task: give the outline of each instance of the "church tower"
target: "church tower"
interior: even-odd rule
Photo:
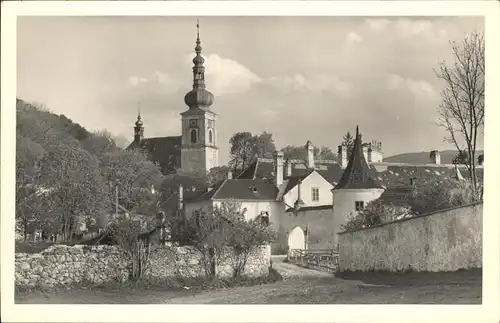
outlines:
[[[201,55],[202,48],[199,33],[199,25],[197,22],[197,37],[195,51],[196,54],[193,60],[193,89],[186,94],[184,100],[189,109],[181,114],[182,120],[181,159],[181,167],[183,171],[194,172],[205,174],[212,168],[218,166],[218,153],[216,123],[216,115],[210,108],[214,100],[213,94],[206,90],[204,74],[205,72],[204,59]]]
[[[133,143],[134,143],[139,146],[144,138],[144,128],[143,123],[141,119],[140,112],[138,114],[137,121],[135,122],[134,131],[134,139]]]

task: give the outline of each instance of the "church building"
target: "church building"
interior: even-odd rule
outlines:
[[[202,50],[199,32],[199,24],[197,24],[197,36],[195,50],[195,56],[193,60],[193,88],[183,97],[188,109],[180,114],[181,118],[182,132],[180,136],[144,138],[144,125],[139,113],[134,129],[134,140],[127,149],[142,148],[149,154],[151,160],[159,164],[164,174],[172,173],[180,169],[185,172],[191,172],[205,174],[219,165],[216,124],[217,114],[212,111],[211,107],[214,101],[214,95],[206,89],[204,59],[201,54]]]

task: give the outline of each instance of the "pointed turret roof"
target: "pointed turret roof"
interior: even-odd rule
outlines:
[[[370,169],[367,163],[362,150],[362,139],[357,125],[356,132],[356,136],[351,156],[348,164],[342,175],[342,176],[338,183],[334,189],[370,189],[383,188],[373,178],[371,174]]]

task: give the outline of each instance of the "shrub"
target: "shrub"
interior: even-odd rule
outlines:
[[[404,218],[413,216],[414,214],[410,207],[399,207],[389,203],[385,203],[380,200],[375,200],[368,203],[364,209],[355,215],[350,214],[350,216],[346,224],[342,226],[343,230],[350,231],[368,227],[397,220]]]
[[[244,270],[249,254],[258,247],[275,240],[275,233],[265,221],[262,221],[260,217],[252,220],[247,221],[239,203],[231,202],[227,202],[208,210],[198,210],[185,220],[180,221],[184,224],[182,240],[194,246],[202,255],[202,260],[207,278],[208,277],[216,278],[217,274],[217,267],[231,257],[233,257],[233,277],[236,278],[241,276]],[[179,223],[176,227],[182,227]]]
[[[412,208],[416,210],[420,213],[427,213],[458,206],[472,203],[481,200],[480,192],[474,190],[471,181],[467,180],[459,180],[448,178],[442,179],[438,178],[434,178],[419,185],[415,186],[410,204]]]

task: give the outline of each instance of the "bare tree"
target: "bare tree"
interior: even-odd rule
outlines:
[[[458,151],[469,156],[465,164],[469,173],[474,190],[477,190],[476,163],[476,151],[478,136],[483,134],[484,126],[484,76],[485,70],[484,49],[484,35],[477,33],[472,33],[460,43],[451,42],[454,61],[451,65],[444,61],[440,63],[439,71],[435,71],[438,78],[444,81],[444,86],[441,92],[441,103],[438,109],[440,116],[438,125],[444,128],[448,133],[444,140],[454,144]]]

